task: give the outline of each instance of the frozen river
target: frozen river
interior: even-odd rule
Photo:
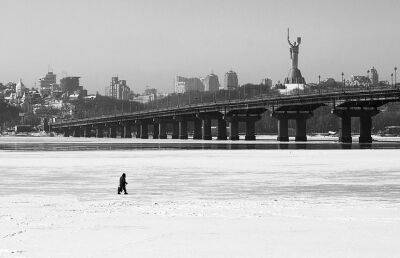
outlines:
[[[0,257],[267,257],[396,257],[400,251],[397,244],[400,234],[400,153],[395,142],[384,143],[390,147],[375,147],[371,149],[343,149],[312,147],[297,149],[290,143],[288,149],[235,147],[227,148],[211,147],[189,149],[185,147],[153,147],[161,143],[153,141],[149,143],[151,147],[139,147],[146,142],[140,141],[133,148],[131,140],[115,139],[87,140],[48,138],[0,138],[0,250]],[[116,195],[116,189],[121,172],[127,173],[129,195]],[[187,143],[169,142],[175,146]],[[329,144],[324,141],[309,144]]]

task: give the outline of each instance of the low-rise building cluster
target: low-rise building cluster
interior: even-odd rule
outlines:
[[[50,117],[56,118],[63,117],[70,117],[73,115],[75,107],[73,101],[76,100],[96,96],[87,96],[87,91],[81,86],[79,81],[80,77],[63,77],[58,84],[57,82],[56,74],[50,71],[44,77],[39,79],[39,88],[33,88],[26,87],[21,78],[17,83],[13,82],[5,83],[6,84],[0,83],[0,99],[13,106],[19,107],[21,111],[20,114],[20,118],[21,122],[27,122],[24,116],[31,115],[35,115],[40,119],[47,119]]]

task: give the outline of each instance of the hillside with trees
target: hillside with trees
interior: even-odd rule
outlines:
[[[20,109],[14,106],[12,106],[8,104],[2,100],[0,100],[0,126],[3,127],[7,127],[12,126],[18,123],[19,119],[19,115]]]

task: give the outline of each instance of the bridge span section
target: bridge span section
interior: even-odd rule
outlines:
[[[313,116],[313,111],[322,106],[329,106],[334,114],[340,118],[341,125],[339,141],[347,143],[351,143],[351,117],[360,117],[360,143],[367,143],[371,142],[372,117],[380,112],[378,108],[386,103],[400,101],[400,89],[376,89],[374,90],[329,92],[314,94],[290,95],[284,95],[276,97],[262,97],[258,98],[224,101],[155,109],[129,113],[60,121],[50,124],[50,130],[69,136],[80,137],[106,137],[115,138],[118,134],[122,138],[130,138],[134,136],[138,138],[148,139],[150,132],[153,139],[166,139],[169,131],[172,139],[189,139],[188,127],[190,123],[193,130],[192,139],[212,140],[212,121],[215,121],[218,140],[239,140],[239,123],[245,123],[245,140],[256,140],[255,125],[265,111],[269,110],[272,116],[278,120],[278,141],[289,141],[288,126],[288,120],[294,120],[296,127],[295,141],[307,141],[307,120]]]

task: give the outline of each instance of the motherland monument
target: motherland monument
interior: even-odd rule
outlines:
[[[292,62],[292,66],[290,70],[287,78],[285,78],[284,82],[287,87],[288,88],[289,88],[287,84],[297,84],[295,85],[301,84],[305,84],[305,80],[302,76],[300,71],[298,68],[298,61],[299,47],[301,43],[301,37],[297,37],[297,42],[295,41],[292,43],[290,42],[289,29],[288,27],[287,34],[287,40],[289,44],[290,48],[290,55]]]

